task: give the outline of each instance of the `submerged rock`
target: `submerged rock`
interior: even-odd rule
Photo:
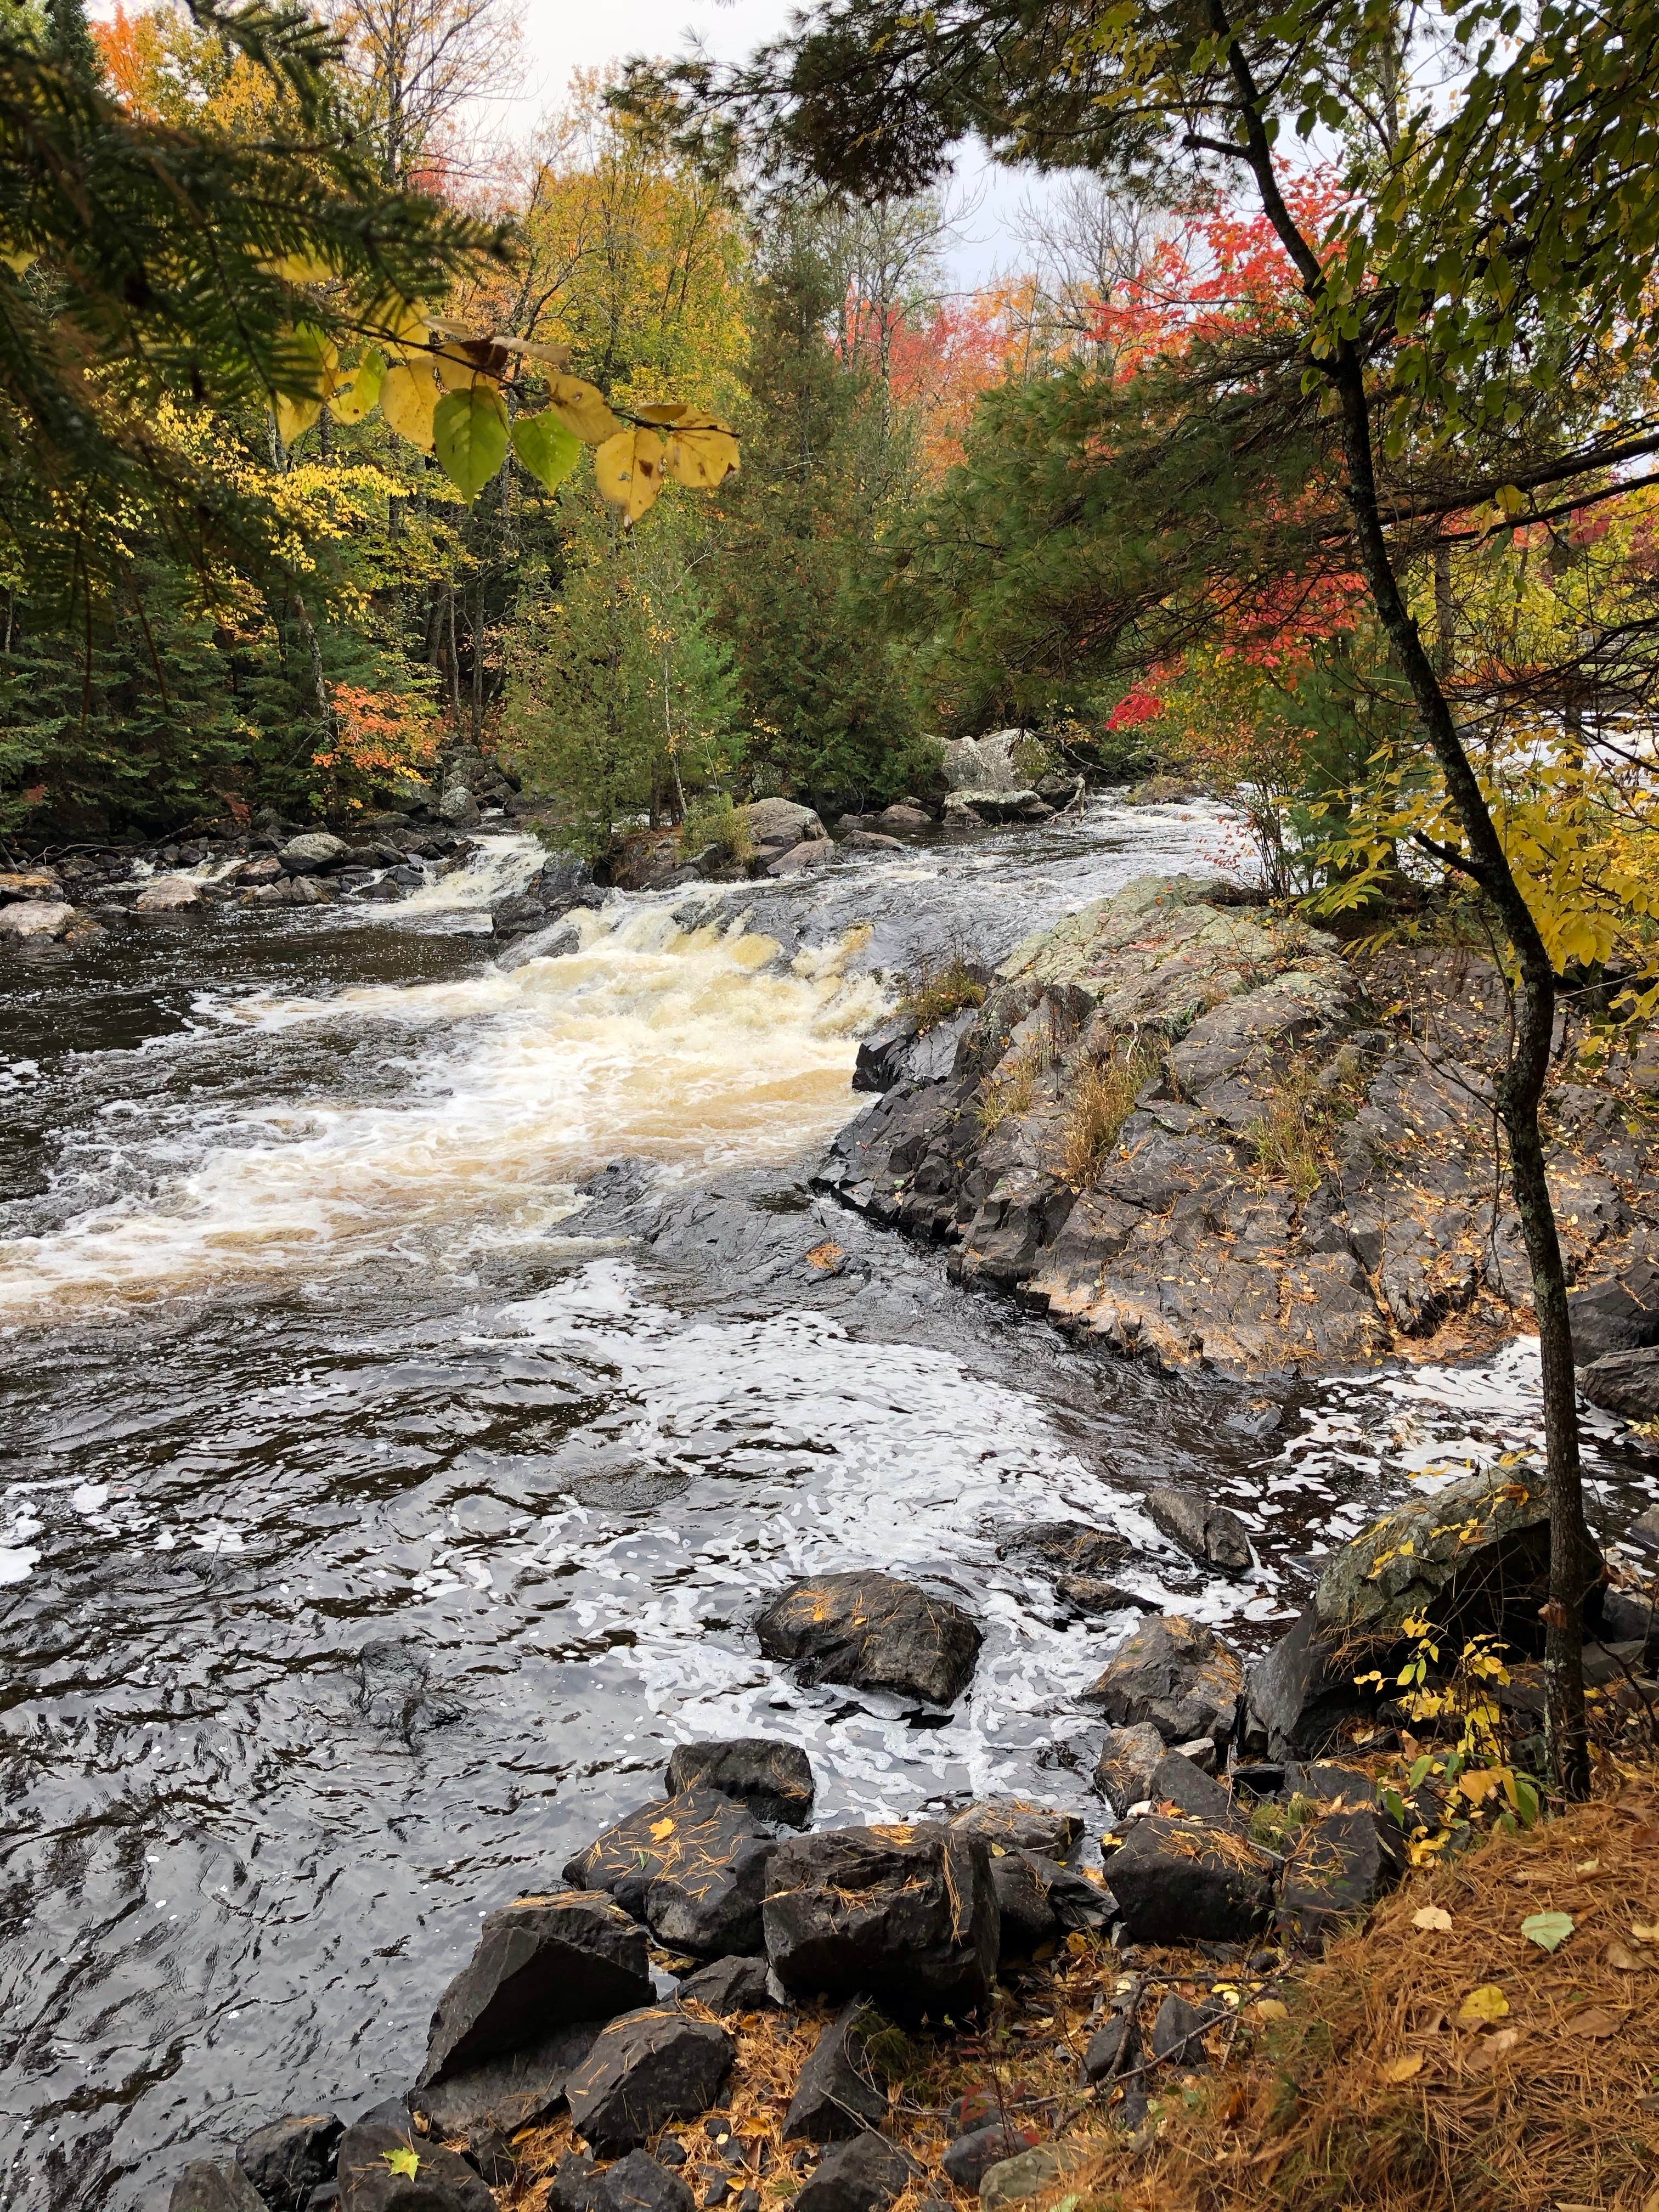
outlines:
[[[945,1707],[953,1703],[971,1677],[982,1638],[979,1627],[962,1607],[910,1583],[869,1570],[818,1576],[793,1584],[768,1607],[756,1623],[761,1650],[769,1657],[792,1662],[804,1683],[847,1683],[860,1688],[892,1690]]]
[[[1240,1660],[1210,1632],[1180,1615],[1169,1615],[1146,1622],[1118,1649],[1097,1680],[1081,1694],[1120,1728],[1150,1723],[1168,1745],[1206,1735],[1219,1741],[1231,1732],[1245,1679]]]
[[[983,1838],[933,1824],[843,1829],[785,1841],[772,1861],[763,1916],[768,1954],[781,1980],[791,1990],[839,1996],[868,1993],[905,2014],[962,2014],[982,2003],[995,1974],[999,1913]]]
[[[574,2128],[603,2154],[619,2154],[644,2142],[669,2120],[702,2113],[717,2102],[733,2062],[734,2045],[724,2029],[666,2007],[634,2012],[608,2024],[567,2083],[566,2094]]]
[[[695,1789],[715,1790],[744,1805],[756,1818],[799,1828],[805,1827],[811,1817],[816,1786],[808,1755],[799,1745],[763,1738],[743,1738],[727,1741],[696,1741],[678,1746],[669,1761],[665,1779],[671,1796]]]

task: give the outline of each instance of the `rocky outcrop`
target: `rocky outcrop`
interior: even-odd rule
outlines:
[[[817,1182],[877,1221],[952,1246],[951,1270],[965,1281],[1013,1291],[1064,1327],[1172,1367],[1199,1360],[1228,1371],[1325,1372],[1447,1331],[1501,1333],[1517,1326],[1531,1300],[1517,1216],[1495,1186],[1490,1104],[1502,1052],[1501,978],[1474,959],[1428,947],[1357,963],[1332,936],[1218,878],[1146,877],[1027,940],[1000,964],[983,1006],[956,1032],[949,1066],[910,1064],[904,1040],[891,1040],[867,1076],[883,1096],[840,1133]],[[1649,1124],[1609,1083],[1562,1086],[1551,1167],[1569,1267],[1583,1280],[1659,1255],[1659,1203],[1645,1178]],[[1126,1113],[1102,1096],[1103,1073],[1115,1070]],[[1580,1298],[1588,1346],[1592,1310]]]
[[[762,1613],[755,1626],[763,1655],[792,1663],[805,1683],[842,1682],[868,1689],[892,1690],[945,1707],[953,1703],[969,1680],[983,1637],[976,1624],[963,1607],[909,1583],[872,1571],[821,1575],[793,1584]]]

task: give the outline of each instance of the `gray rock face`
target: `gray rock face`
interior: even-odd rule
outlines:
[[[1233,1728],[1245,1677],[1240,1660],[1210,1632],[1179,1615],[1170,1615],[1148,1621],[1121,1646],[1095,1683],[1082,1693],[1086,1701],[1099,1706],[1108,1720],[1121,1728],[1150,1723],[1170,1745],[1207,1735],[1219,1742]]]
[[[481,817],[479,806],[472,791],[464,784],[456,784],[445,790],[436,810],[440,819],[451,829],[468,830],[477,826]]]
[[[1659,1419],[1659,1346],[1607,1353],[1579,1370],[1579,1388],[1589,1402],[1633,1422]]]
[[[1003,2122],[996,2122],[958,2136],[946,2148],[940,2163],[945,2175],[957,2188],[976,2197],[981,2179],[990,2168],[1035,2146],[1035,2132]]]
[[[1278,1923],[1284,1940],[1303,1946],[1317,1946],[1346,1923],[1364,1913],[1404,1873],[1407,1858],[1398,1831],[1381,1811],[1370,1806],[1328,1813],[1303,1833],[1285,1864],[1279,1884]]]
[[[1190,1492],[1170,1488],[1156,1488],[1146,1493],[1147,1513],[1158,1528],[1199,1562],[1230,1574],[1247,1571],[1253,1562],[1249,1531],[1233,1511]]]
[[[827,865],[836,858],[836,847],[826,836],[805,839],[788,848],[767,864],[765,872],[769,877],[780,878],[798,874]]]
[[[764,1955],[726,1957],[705,1966],[680,1982],[677,1994],[679,2000],[698,2002],[717,2014],[759,2010],[772,2004],[768,1984],[769,1964]]]
[[[551,2030],[574,2021],[602,2019],[649,2000],[651,1987],[645,1935],[608,1897],[582,1891],[527,1899],[485,1916],[474,1957],[443,1992],[434,2015],[421,2086],[428,2088],[503,2052],[522,2048]]]
[[[672,2008],[656,2008],[629,2014],[610,2023],[597,2039],[587,2058],[569,2077],[565,2089],[573,2125],[603,2154],[620,2154],[644,2142],[670,2119],[700,2115],[717,2102],[733,2062],[735,2046],[724,2030],[713,2023],[696,2021]]]
[[[369,2119],[356,2123],[346,2130],[339,2145],[337,2170],[341,2212],[495,2212],[495,2198],[482,2178],[459,2154],[416,2135],[412,2130]],[[414,2175],[392,2171],[386,2154],[396,2152],[413,2153],[417,2166]]]
[[[899,2146],[876,2134],[865,2133],[833,2147],[792,2199],[795,2212],[881,2212],[900,2195],[919,2170]]]
[[[889,2108],[888,2093],[875,2074],[866,2051],[869,2041],[890,2025],[878,2009],[860,1998],[851,2002],[823,2032],[800,2072],[783,2127],[782,2139],[825,2142],[846,2139],[885,2122]]]
[[[756,1625],[761,1650],[767,1657],[791,1662],[805,1683],[836,1682],[909,1694],[944,1707],[952,1704],[971,1678],[982,1634],[963,1607],[908,1582],[866,1570],[815,1577],[792,1585],[762,1613]]]
[[[951,1827],[982,1836],[992,1847],[1035,1851],[1061,1863],[1071,1857],[1082,1840],[1084,1823],[1078,1814],[1037,1805],[1016,1796],[1009,1796],[981,1799],[952,1818]]]
[[[978,738],[964,738],[950,741],[944,749],[944,774],[947,788],[952,792],[1012,793],[1021,787],[1023,781],[1013,759],[1013,746],[1030,733],[1016,728],[994,732]]]
[[[821,819],[814,810],[781,798],[770,798],[749,803],[745,811],[750,840],[758,855],[765,855],[769,860],[806,840],[823,840],[828,836]]]
[[[698,1741],[678,1746],[669,1762],[665,1778],[671,1796],[695,1788],[711,1789],[736,1800],[756,1818],[802,1829],[810,1821],[816,1786],[807,1753],[798,1745],[758,1737],[722,1741]]]
[[[990,1869],[999,1912],[999,1966],[1031,1959],[1039,1950],[1054,1948],[1060,1933],[1060,1923],[1046,1886],[1030,1856],[1023,1851],[999,1847],[991,1856]]]
[[[255,2132],[236,2148],[236,2162],[270,2212],[304,2212],[311,2188],[333,2177],[343,2123],[333,2114],[289,2115]]]
[[[228,2160],[194,2160],[185,2166],[174,2184],[169,2199],[169,2212],[264,2212],[264,2202],[241,2170]]]
[[[659,1942],[670,1949],[708,1960],[758,1950],[763,1941],[762,1909],[768,1866],[777,1846],[773,1839],[763,1838],[740,1844],[726,1858],[711,1856],[658,1875],[645,1891],[644,1917]]]
[[[1192,1760],[1175,1751],[1162,1757],[1149,1779],[1148,1796],[1153,1805],[1164,1810],[1172,1807],[1182,1815],[1202,1818],[1212,1823],[1225,1823],[1235,1820],[1235,1808],[1231,1794],[1223,1784],[1206,1774]]]
[[[596,2212],[694,2212],[695,2200],[688,2185],[678,2174],[670,2172],[642,2149],[634,2149],[610,2166],[597,2183],[594,2197]]]
[[[182,878],[162,876],[154,878],[144,886],[135,903],[135,911],[141,913],[166,913],[188,911],[201,907],[204,901],[200,883]]]
[[[1086,2161],[1091,2154],[1085,2143],[1061,2139],[1037,2147],[991,2167],[981,2180],[979,2196],[983,2212],[999,2212],[1002,2206],[1053,2193],[1073,2171]]]
[[[573,2022],[537,2033],[523,2045],[450,2075],[436,2085],[422,2085],[410,2093],[410,2110],[426,2118],[437,2136],[473,2141],[489,2135],[509,2140],[517,2130],[546,2118],[562,2100],[568,2075],[586,2057],[605,2021],[599,2018]]]
[[[647,1804],[613,1826],[566,1863],[565,1879],[582,1887],[605,1891],[635,1919],[646,1917],[647,1892],[659,1878],[691,1882],[714,1871],[729,1869],[740,1850],[762,1840],[762,1832],[738,1802],[715,1789],[696,1788]],[[740,1943],[726,1947],[738,1949],[756,1948]]]
[[[1646,1261],[1627,1269],[1621,1278],[1605,1278],[1570,1291],[1568,1304],[1576,1364],[1583,1368],[1607,1355],[1659,1346],[1659,1269]]]
[[[320,872],[345,858],[348,848],[343,840],[326,831],[314,831],[297,836],[281,848],[279,856],[285,870],[291,875],[309,875]]]
[[[1139,1818],[1107,1863],[1107,1876],[1133,1941],[1159,1945],[1203,1940],[1245,1942],[1266,1924],[1273,1905],[1275,1858],[1235,1829],[1152,1814]]]
[[[984,1839],[940,1826],[920,1824],[835,1831],[785,1841],[772,1861],[763,1916],[768,1954],[782,1983],[791,1990],[844,1997],[864,1992],[912,2017],[918,2013],[959,2016],[982,2003],[995,1974],[999,1916]]]

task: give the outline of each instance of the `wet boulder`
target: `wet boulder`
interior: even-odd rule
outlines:
[[[834,2146],[793,2197],[793,2212],[883,2212],[920,2172],[915,2163],[900,2147],[882,2136],[866,2132]]]
[[[743,1848],[762,1839],[762,1832],[737,1801],[716,1790],[699,1787],[649,1803],[611,1826],[566,1863],[564,1879],[584,1888],[605,1891],[635,1918],[645,1917],[647,1892],[659,1878],[693,1879],[709,1870],[728,1868]],[[739,1942],[726,1945],[727,1949],[754,1948]]]
[[[497,2055],[521,2048],[555,2028],[580,2020],[603,2019],[647,2002],[652,1993],[645,1935],[610,1898],[590,1891],[527,1898],[485,1916],[473,1958],[442,1993],[433,2017],[421,2086],[430,2087]]]
[[[782,2129],[782,2139],[825,2142],[844,2139],[885,2122],[890,2101],[872,2065],[868,2045],[890,2026],[876,2007],[855,1998],[824,2028],[800,2071]]]
[[[312,875],[322,872],[344,860],[349,848],[344,840],[324,830],[299,835],[283,846],[278,855],[284,869],[290,876]]]
[[[312,2188],[333,2178],[343,2124],[334,2114],[288,2115],[258,2130],[236,2148],[236,2162],[270,2212],[303,2212]]]
[[[1364,1914],[1405,1873],[1407,1858],[1401,1837],[1392,1821],[1376,1807],[1358,1807],[1328,1813],[1304,1832],[1285,1862],[1279,1881],[1277,1923],[1285,1942],[1316,1948],[1347,1921]]]
[[[1609,1352],[1595,1358],[1578,1371],[1578,1385],[1584,1397],[1594,1405],[1632,1422],[1645,1422],[1659,1419],[1659,1346]]]
[[[769,877],[778,878],[795,875],[827,864],[835,859],[837,848],[827,836],[805,839],[785,850],[767,864],[765,872]]]
[[[1148,1722],[1109,1730],[1101,1745],[1092,1778],[1093,1786],[1108,1802],[1115,1814],[1121,1817],[1133,1805],[1150,1802],[1152,1778],[1165,1754],[1164,1737]]]
[[[933,817],[918,805],[902,802],[896,802],[885,807],[875,818],[883,831],[912,835],[933,828]]]
[[[593,2198],[594,2212],[694,2212],[695,2200],[689,2186],[678,2174],[672,2172],[641,2148],[635,2148],[611,2165],[598,2180]]]
[[[689,1855],[684,1863],[651,1881],[644,1897],[644,1918],[659,1942],[670,1949],[708,1960],[758,1950],[763,1942],[762,1910],[768,1865],[778,1845],[773,1838],[761,1838],[739,1844],[727,1856]]]
[[[574,2128],[603,2154],[621,2154],[645,2142],[669,2120],[702,2114],[718,2101],[733,2062],[734,2046],[725,2029],[667,2007],[639,2010],[609,2023],[597,2039],[587,2057],[568,2077],[565,2091]]]
[[[983,1836],[990,1845],[1037,1852],[1060,1862],[1071,1857],[1082,1840],[1084,1825],[1080,1816],[1066,1811],[1045,1808],[1012,1795],[978,1800],[951,1820],[953,1828]]]
[[[763,1916],[768,1954],[781,1980],[790,1990],[842,1996],[866,1992],[908,2014],[960,2014],[981,2004],[994,1978],[999,1936],[998,1910],[984,1839],[933,1823],[844,1829],[785,1841],[771,1862]]]
[[[804,842],[826,839],[827,834],[819,816],[811,808],[775,797],[750,802],[744,811],[757,862],[762,868]]]
[[[1133,1942],[1169,1945],[1204,1940],[1245,1942],[1265,1925],[1272,1908],[1277,1859],[1235,1828],[1151,1813],[1136,1821],[1107,1863],[1107,1876]]]
[[[792,1663],[803,1683],[846,1683],[863,1689],[894,1691],[942,1707],[951,1705],[970,1680],[983,1636],[965,1609],[911,1583],[872,1571],[854,1571],[814,1577],[792,1584],[758,1617],[757,1630],[762,1651],[767,1657]]]
[[[1230,1575],[1247,1571],[1253,1563],[1249,1532],[1237,1513],[1194,1492],[1173,1488],[1155,1488],[1146,1493],[1148,1514],[1159,1530],[1200,1563]]]
[[[1621,1277],[1606,1277],[1576,1288],[1568,1294],[1568,1306],[1575,1364],[1583,1368],[1607,1355],[1659,1347],[1659,1269],[1648,1261],[1630,1267]]]
[[[228,2160],[191,2160],[175,2180],[168,2202],[168,2212],[264,2212],[264,2203],[240,2168]]]
[[[55,939],[61,937],[76,920],[76,909],[66,902],[28,898],[0,908],[0,936],[19,945],[30,941]]]
[[[769,1968],[765,1955],[723,1957],[680,1981],[676,1996],[682,2001],[696,2001],[719,2015],[760,2009],[772,2003],[768,1984]]]
[[[440,821],[451,829],[465,830],[476,827],[480,821],[481,814],[476,796],[471,788],[464,784],[456,784],[445,790],[436,810]]]
[[[598,2018],[555,2027],[516,2048],[448,2075],[439,2083],[421,2085],[409,2094],[409,2108],[439,2136],[475,2142],[493,2136],[509,2140],[517,2130],[545,2118],[563,2099],[568,2076],[587,2055],[604,2023]]]
[[[495,2196],[479,2174],[459,2153],[435,2144],[407,2127],[371,2119],[358,2121],[346,2130],[339,2144],[337,2168],[340,2212],[495,2212]],[[416,2171],[395,2170],[390,2160],[398,2153]]]
[[[135,903],[135,911],[143,914],[181,912],[198,908],[204,902],[203,886],[196,881],[175,877],[160,876],[149,882],[141,891]]]
[[[1047,1887],[1030,1856],[1020,1850],[993,1846],[990,1870],[999,1911],[999,1965],[1031,1960],[1037,1953],[1051,1954],[1060,1936],[1060,1923]]]
[[[1109,1721],[1121,1728],[1148,1723],[1170,1745],[1205,1735],[1221,1741],[1234,1727],[1244,1679],[1240,1660],[1209,1631],[1180,1615],[1167,1615],[1147,1621],[1119,1648],[1097,1680],[1082,1693],[1085,1701],[1099,1706]]]
[[[942,2171],[955,2187],[976,2197],[981,2181],[991,2167],[1036,2146],[1037,2140],[1036,2130],[1000,2120],[959,2136],[947,2146],[941,2160]]]
[[[811,1819],[816,1785],[808,1755],[799,1745],[763,1738],[744,1738],[727,1741],[696,1741],[677,1747],[670,1760],[665,1779],[671,1796],[695,1789],[714,1790],[738,1802],[757,1819],[803,1829]]]

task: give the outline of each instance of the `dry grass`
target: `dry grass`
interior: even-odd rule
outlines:
[[[1030,1043],[1016,1054],[1006,1071],[992,1079],[975,1109],[983,1133],[989,1137],[1007,1119],[1028,1113],[1035,1103],[1038,1084],[1047,1066],[1048,1054],[1040,1044]]]
[[[1061,1177],[1079,1192],[1091,1186],[1115,1148],[1139,1091],[1156,1072],[1158,1059],[1150,1048],[1132,1039],[1119,1039],[1109,1054],[1090,1060],[1077,1074],[1070,1090],[1061,1134]]]
[[[916,1021],[919,1033],[924,1033],[964,1009],[982,1005],[988,994],[987,985],[972,970],[963,956],[956,956],[938,969],[922,966],[901,995],[897,1006],[899,1016]]]

